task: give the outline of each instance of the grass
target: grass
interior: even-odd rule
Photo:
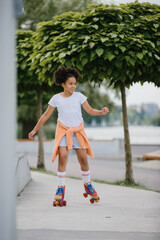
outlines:
[[[106,181],[102,180],[92,179],[92,182],[95,182],[105,184],[118,186],[129,187],[131,188],[144,190],[156,192],[160,193],[160,191],[158,190],[154,190],[146,187],[139,183],[131,182],[133,183],[124,180],[113,182]],[[53,172],[45,170],[44,168],[34,168],[30,167],[30,170],[33,171],[34,171],[50,175],[55,176],[57,176],[57,174]],[[67,176],[67,178],[79,180],[81,180],[81,178],[71,176]]]
[[[50,171],[48,171],[43,168],[36,168],[30,167],[30,170],[33,171],[43,173],[50,175],[57,176],[57,174]]]
[[[160,191],[158,190],[154,190],[146,187],[139,183],[131,182],[133,183],[123,180],[118,181],[114,182],[110,182],[101,180],[98,180],[94,179],[93,181],[100,183],[114,185],[119,186],[128,187],[136,189],[146,190],[148,191],[159,192],[160,194]]]

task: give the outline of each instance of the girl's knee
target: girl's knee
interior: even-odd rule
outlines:
[[[67,156],[60,156],[59,158],[59,162],[61,165],[65,165],[68,159]]]
[[[61,172],[66,171],[66,168],[68,160],[68,156],[66,155],[61,155],[60,157],[59,155],[58,167],[58,171],[63,171]]]
[[[66,148],[67,147],[59,147],[59,157],[63,159],[68,158],[68,152]]]
[[[66,151],[60,151],[59,153],[59,157],[64,159],[68,158],[68,152]]]
[[[59,162],[61,165],[65,165],[68,159],[68,153],[62,152],[63,153],[59,153]]]
[[[87,166],[88,165],[88,161],[87,157],[81,157],[83,158],[79,158],[79,161],[82,165]]]

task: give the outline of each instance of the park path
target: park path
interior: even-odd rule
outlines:
[[[67,207],[53,207],[52,203],[55,191],[57,187],[57,180],[56,176],[31,171],[32,180],[17,199],[17,232],[18,240],[52,240],[73,239],[78,240],[82,239],[84,240],[97,239],[101,240],[105,239],[112,240],[132,240],[136,239],[147,240],[160,240],[160,193],[149,191],[104,184],[98,183],[93,184],[98,192],[101,199],[100,202],[92,205],[89,201],[89,199],[83,197],[83,186],[81,180],[66,178],[66,193]]]

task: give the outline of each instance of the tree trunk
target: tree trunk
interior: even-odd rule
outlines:
[[[22,134],[21,138],[24,139],[28,139],[28,134],[31,130],[32,129],[33,129],[36,124],[37,121],[33,120],[29,119],[31,120],[25,121],[23,119],[22,126]]]
[[[44,154],[43,139],[43,126],[39,129],[38,134],[38,162],[37,167],[40,168],[45,168],[44,161]],[[38,121],[40,117],[41,117],[42,113],[42,97],[41,86],[37,86],[37,92],[38,102],[37,115]]]
[[[132,158],[131,149],[130,140],[128,124],[127,110],[126,103],[126,101],[125,86],[122,82],[121,86],[120,90],[121,90],[122,101],[122,105],[123,121],[124,135],[125,151],[125,159],[126,169],[125,180],[129,182],[134,182],[133,176],[132,163]]]

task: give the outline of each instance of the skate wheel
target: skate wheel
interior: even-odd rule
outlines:
[[[83,193],[83,195],[86,199],[88,196],[88,194],[87,193]]]
[[[91,197],[90,202],[93,204],[94,203],[94,199],[92,198]]]
[[[59,204],[60,207],[64,206],[63,205],[63,201],[60,201]]]
[[[63,206],[66,206],[67,202],[65,201],[63,201]]]
[[[59,202],[58,201],[54,201],[53,204],[53,206],[55,206],[59,205]]]

